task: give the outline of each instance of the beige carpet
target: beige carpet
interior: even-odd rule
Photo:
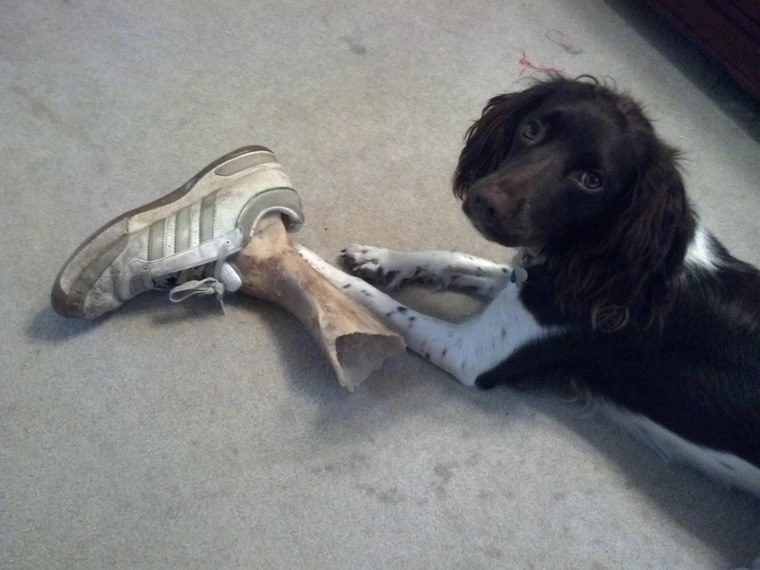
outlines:
[[[740,257],[760,263],[758,115],[724,78],[637,2],[586,0],[353,2],[132,0],[0,2],[0,289],[0,568],[721,568],[748,564],[760,551],[760,502],[720,486],[689,469],[668,463],[624,433],[570,404],[505,389],[485,393],[467,390],[411,353],[391,360],[353,395],[341,390],[315,345],[294,318],[261,302],[231,295],[224,317],[210,298],[175,307],[162,294],[147,294],[97,323],[62,320],[48,306],[48,291],[61,264],[84,237],[110,218],[175,188],[211,160],[243,144],[266,144],[275,150],[302,195],[307,221],[298,238],[328,259],[354,240],[404,249],[454,249],[505,259],[509,253],[486,243],[467,225],[448,186],[464,132],[490,95],[519,88],[527,64],[610,77],[642,99],[667,140],[686,150],[686,178],[702,218]],[[477,306],[459,296],[413,293],[404,296],[430,312],[461,315]]]

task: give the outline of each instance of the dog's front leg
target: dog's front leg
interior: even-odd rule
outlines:
[[[441,288],[466,292],[488,299],[493,299],[508,284],[512,270],[509,264],[499,264],[463,253],[443,251],[427,251],[403,252],[365,245],[353,244],[344,249],[341,256],[344,264],[350,272],[372,283],[392,289],[411,283],[429,283]]]
[[[523,307],[518,298],[518,289],[514,286],[507,287],[481,314],[463,323],[455,324],[423,314],[401,304],[396,300],[360,279],[337,269],[306,248],[299,246],[299,252],[311,265],[337,287],[369,309],[386,324],[404,337],[409,348],[453,376],[464,385],[473,386],[480,375],[490,370],[504,360],[517,348],[529,339],[540,334],[542,329]]]

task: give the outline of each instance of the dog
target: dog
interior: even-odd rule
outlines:
[[[588,76],[572,79],[554,76],[523,91],[493,97],[466,134],[452,187],[472,225],[487,239],[519,251],[510,264],[499,264],[457,252],[400,252],[355,244],[342,251],[344,266],[361,278],[341,272],[302,248],[302,254],[331,281],[404,336],[409,348],[469,386],[491,388],[499,384],[545,383],[590,394],[614,418],[669,455],[760,497],[760,271],[733,256],[699,221],[687,197],[678,167],[679,153],[659,138],[641,106],[628,96]],[[419,313],[370,285],[367,281],[393,289],[407,283],[431,283],[444,288],[470,292],[489,301],[482,312],[464,323],[451,323]]]

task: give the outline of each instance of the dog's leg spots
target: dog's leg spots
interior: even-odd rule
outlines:
[[[498,264],[462,253],[438,251],[408,252],[399,252],[386,249],[362,245],[352,245],[341,251],[343,264],[351,272],[370,282],[393,289],[408,283],[429,283],[441,288],[465,291],[487,298],[492,298],[508,284],[508,276],[511,272],[511,266],[504,264]]]
[[[298,246],[298,250],[305,260],[337,287],[343,289],[347,294],[379,316],[385,324],[403,336],[409,348],[456,378],[465,385],[472,386],[479,375],[485,370],[494,366],[494,355],[491,350],[484,351],[484,346],[490,346],[490,342],[480,344],[484,333],[477,321],[458,324],[451,323],[423,314],[403,305],[388,295],[376,289],[371,288],[367,289],[368,285],[356,277],[349,275],[330,265],[315,254],[302,246]],[[343,288],[347,284],[353,285],[348,288]]]
[[[395,267],[389,258],[392,253],[387,249],[356,245],[352,245],[341,251],[341,260],[347,270],[369,282],[393,288],[397,288],[408,277],[402,268]]]

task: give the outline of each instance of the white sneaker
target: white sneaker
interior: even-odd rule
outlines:
[[[213,162],[181,187],[160,199],[130,211],[114,219],[92,235],[78,248],[61,269],[52,290],[51,299],[54,310],[62,316],[94,318],[117,308],[125,301],[144,291],[155,289],[172,289],[171,299],[177,302],[194,294],[217,294],[220,299],[224,290],[235,291],[243,284],[240,277],[226,259],[244,247],[261,217],[270,212],[281,212],[289,231],[295,231],[303,222],[300,200],[288,177],[270,150],[260,146],[248,146],[228,154]]]

